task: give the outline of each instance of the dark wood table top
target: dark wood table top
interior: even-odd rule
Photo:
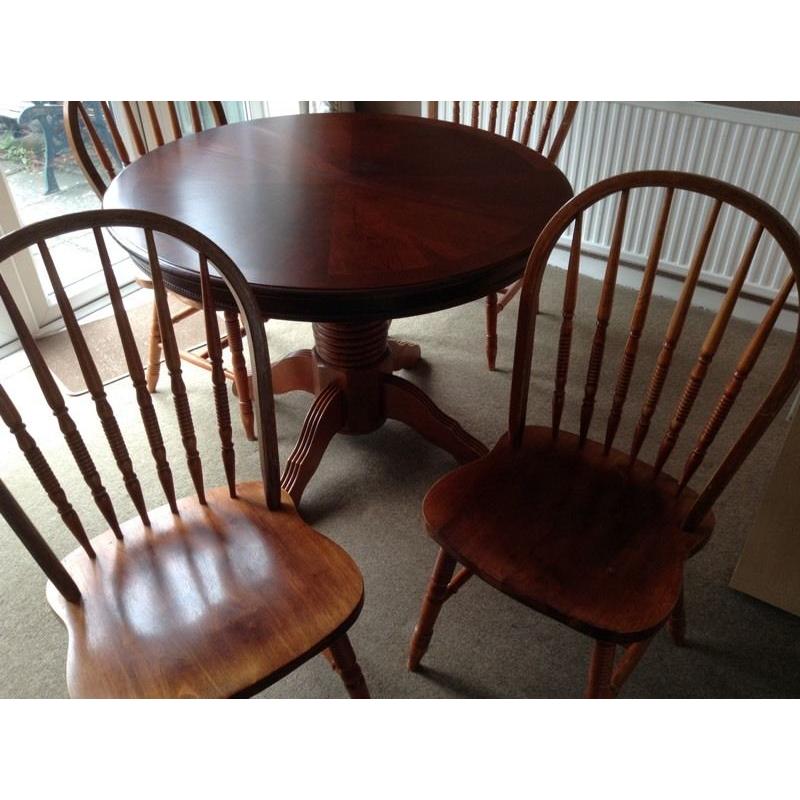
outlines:
[[[317,321],[387,319],[429,312],[473,300],[511,283],[520,273],[536,237],[550,216],[574,194],[568,180],[555,166],[530,149],[497,135],[448,122],[408,116],[358,113],[286,116],[236,123],[190,135],[146,154],[115,178],[104,197],[103,207],[141,208],[171,216],[193,226],[217,242],[242,269],[267,317]],[[195,299],[199,294],[198,267],[171,242],[159,245],[169,287]],[[143,251],[143,242],[120,230],[120,242],[134,253]]]

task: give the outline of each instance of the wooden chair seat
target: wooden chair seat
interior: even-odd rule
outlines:
[[[149,529],[137,517],[122,525],[123,542],[110,530],[91,541],[98,557],[91,561],[80,548],[62,560],[83,595],[80,604],[67,602],[50,582],[47,591],[49,602],[68,629],[67,683],[72,697],[221,697],[249,694],[268,685],[332,643],[356,618],[363,600],[363,583],[356,565],[340,547],[302,522],[286,493],[277,512],[267,509],[261,481],[238,485],[236,499],[230,498],[227,487],[208,490],[204,507],[195,495],[178,501],[179,517],[166,505],[150,513]]]
[[[562,431],[555,442],[550,428],[526,427],[520,448],[512,448],[504,436],[489,455],[463,466],[438,481],[424,499],[423,512],[429,534],[460,563],[493,586],[529,606],[597,638],[623,643],[648,637],[663,624],[679,601],[685,559],[706,542],[714,526],[710,513],[693,533],[683,531],[680,522],[698,495],[686,488],[677,496],[678,481],[662,472],[654,481],[652,467],[637,460],[628,474],[629,457],[616,449],[604,456],[602,444],[588,440],[580,450],[577,436]]]

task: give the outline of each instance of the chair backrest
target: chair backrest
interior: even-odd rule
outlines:
[[[97,210],[66,215],[30,225],[0,238],[0,265],[23,249],[34,245],[40,253],[78,363],[109,446],[129,496],[145,526],[149,524],[148,507],[122,432],[55,264],[55,249],[47,243],[60,235],[84,231],[92,232],[98,260],[107,286],[117,330],[142,422],[161,488],[172,511],[178,513],[174,481],[159,423],[145,380],[145,372],[111,264],[105,237],[107,229],[136,228],[143,232],[147,253],[144,261],[151,273],[165,362],[169,374],[174,407],[189,474],[201,503],[205,503],[203,469],[158,255],[157,241],[172,238],[196,254],[199,273],[221,459],[231,497],[236,497],[235,455],[216,308],[217,297],[230,306],[232,295],[244,326],[251,359],[261,472],[268,508],[279,509],[281,501],[278,454],[268,347],[261,314],[247,282],[231,259],[211,240],[185,224],[154,213],[135,210]],[[8,314],[44,398],[56,418],[68,448],[103,517],[119,539],[122,535],[113,502],[59,389],[5,281],[0,274],[0,301]],[[18,407],[0,384],[0,417],[14,436],[29,465],[64,522],[90,558],[95,556],[84,525],[28,429]],[[32,541],[28,526],[0,496],[0,507],[26,546],[42,553],[41,543]],[[53,572],[51,555],[37,559],[57,588],[61,577]],[[210,276],[209,263],[216,269],[222,279]]]
[[[574,100],[563,103],[559,113],[559,101],[509,101],[504,128],[504,136],[529,146],[552,162],[556,161],[568,134],[574,118],[578,103]],[[471,101],[469,111],[461,101],[452,101],[452,122],[464,125],[481,129],[482,101]],[[500,101],[489,101],[487,128],[491,133],[497,133]],[[427,116],[433,118],[442,118],[446,112],[446,104],[438,101],[428,101]],[[536,133],[532,141],[531,134],[535,129]]]
[[[606,454],[612,449],[626,402],[672,208],[677,205],[676,196],[683,191],[712,199],[668,326],[639,411],[629,453],[631,466],[638,456],[660,398],[720,214],[725,205],[751,226],[751,233],[720,306],[710,326],[659,447],[653,468],[654,479],[659,475],[676,444],[719,347],[761,241],[771,237],[785,257],[790,270],[743,353],[683,467],[677,490],[682,490],[700,466],[758,358],[789,294],[800,278],[800,235],[779,212],[752,194],[717,180],[693,174],[663,171],[645,171],[617,175],[589,187],[563,206],[553,217],[537,239],[526,266],[519,311],[509,414],[509,438],[514,446],[520,445],[525,425],[538,300],[544,272],[556,242],[572,227],[553,391],[551,424],[554,438],[558,438],[565,402],[580,271],[582,227],[586,213],[602,203],[616,203],[615,223],[597,311],[580,410],[579,447],[585,444],[594,412],[609,325],[631,192],[638,189],[663,188],[663,196],[641,281],[613,391],[604,444]],[[686,518],[684,525],[690,531],[702,520],[769,425],[800,379],[800,321],[790,353],[766,398],[702,490]]]
[[[122,113],[115,115],[108,101],[65,101],[64,108],[65,130],[73,154],[93,189],[101,198],[117,172],[148,151],[144,122],[130,101],[121,101],[118,105]],[[166,106],[172,138],[177,139],[188,133],[198,133],[204,129],[204,118],[213,120],[213,126],[226,125],[225,113],[221,101],[206,101],[210,113],[204,115],[201,102],[186,101],[187,114],[183,114],[175,101],[167,101]],[[164,131],[154,101],[145,101],[144,105],[157,148],[165,143]]]

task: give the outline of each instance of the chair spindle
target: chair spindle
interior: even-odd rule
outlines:
[[[168,101],[167,104],[173,135],[175,140],[182,138],[182,132],[178,113],[176,105],[174,101]]]
[[[158,421],[146,383],[145,373],[128,317],[110,260],[101,229],[96,227],[93,231],[109,295],[127,366],[136,395],[137,402],[150,449],[155,462],[158,477],[172,512],[178,512],[173,479]]]
[[[9,429],[39,482],[61,517],[67,527],[90,558],[94,558],[95,554],[81,521],[48,463],[32,436],[28,431],[18,410],[4,388],[0,384],[0,417]]]
[[[490,106],[489,121],[488,130],[493,133],[497,132],[496,131],[498,105],[499,101],[490,101]]]
[[[532,128],[532,124],[537,104],[537,101],[528,101],[527,106],[526,114],[520,139],[521,144],[528,146],[530,140],[530,136]]]
[[[612,402],[612,407],[608,420],[604,448],[606,455],[610,452],[621,418],[623,409],[627,396],[638,352],[639,343],[646,320],[661,253],[675,189],[670,187],[666,189],[659,220],[653,239],[633,313],[628,336],[619,371]]]
[[[571,101],[566,103],[566,107],[559,126],[553,139],[550,149],[547,154],[547,158],[552,162],[556,161],[559,155],[571,127],[578,105],[577,101]]]
[[[148,258],[158,316],[165,362],[170,376],[171,387],[180,433],[186,456],[188,469],[201,504],[206,504],[201,462],[197,447],[197,441],[186,390],[182,375],[181,362],[171,318],[153,233],[151,229],[145,229]]]
[[[131,163],[128,152],[121,135],[117,124],[108,102],[104,101],[100,101],[101,109],[115,145],[118,155],[123,166],[127,166]]]
[[[235,455],[232,437],[232,430],[225,373],[223,366],[218,319],[211,289],[207,257],[202,252],[199,256],[200,266],[201,292],[209,359],[212,366],[211,372],[215,405],[221,445],[221,455],[231,498],[236,498]]]
[[[74,311],[58,274],[49,248],[44,240],[40,240],[37,245],[50,281],[70,340],[82,375],[94,403],[97,414],[116,463],[123,477],[123,481],[136,509],[145,525],[149,525],[147,510],[140,483],[133,468],[133,464],[122,434],[104,389],[103,383],[76,318]]]
[[[565,390],[568,374],[576,304],[579,275],[580,253],[582,234],[582,214],[575,218],[572,240],[563,301],[562,318],[558,350],[552,413],[552,433],[555,440],[558,436],[565,401]]]
[[[107,174],[109,180],[113,179],[116,174],[112,161],[94,125],[84,104],[80,102],[78,109],[93,146],[101,163]]]
[[[157,146],[163,146],[165,142],[155,106],[153,101],[146,101],[145,103],[153,130]]]
[[[199,107],[197,101],[189,101],[189,106],[194,132],[198,133],[202,131],[202,122]]]
[[[471,121],[470,123],[471,127],[475,128],[479,127],[480,123],[480,101],[473,101],[471,108]]]
[[[122,101],[122,103],[129,129],[137,152],[137,156],[141,157],[147,152],[137,119],[130,101]]]
[[[556,101],[549,101],[546,108],[543,122],[539,133],[539,137],[535,148],[536,152],[543,153],[544,147],[549,133],[556,108]]]
[[[95,503],[117,538],[123,538],[112,503],[82,438],[64,402],[63,397],[13,299],[4,280],[0,277],[0,299],[3,303],[31,367],[33,373],[48,405],[52,411],[73,457],[84,479],[92,494]]]
[[[605,346],[607,329],[612,311],[614,294],[628,206],[629,189],[621,192],[608,260],[598,308],[596,326],[588,364],[583,403],[581,409],[579,442],[581,447],[585,444],[594,410],[596,392],[598,388]]]
[[[651,420],[660,398],[671,365],[673,354],[681,335],[691,302],[722,206],[722,200],[717,199],[710,210],[687,273],[679,299],[675,307],[647,389],[645,398],[635,430],[630,453],[630,464],[636,460],[649,430]]]
[[[740,357],[734,372],[687,460],[680,482],[680,489],[685,487],[704,459],[718,432],[733,406],[746,380],[762,351],[764,346],[795,283],[794,275],[790,272],[766,313],[755,333]]]
[[[505,132],[505,137],[511,139],[513,138],[516,122],[517,113],[519,104],[519,101],[511,101]]]
[[[0,513],[16,534],[25,547],[56,588],[68,602],[77,603],[81,601],[81,593],[74,581],[4,483],[0,480]]]

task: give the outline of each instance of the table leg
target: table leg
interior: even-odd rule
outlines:
[[[389,339],[388,344],[392,357],[392,370],[397,371],[403,369],[411,369],[417,364],[421,357],[420,345],[400,340]]]
[[[273,365],[273,386],[276,393],[298,388],[317,393],[303,425],[299,439],[287,461],[281,484],[298,506],[306,486],[316,470],[332,437],[336,434],[361,435],[377,430],[389,418],[404,422],[425,438],[463,462],[482,456],[487,452],[483,444],[469,434],[455,421],[442,412],[423,391],[410,382],[392,374],[394,370],[411,366],[420,359],[419,346],[408,343],[388,340],[388,321],[365,323],[317,323],[313,325],[315,340],[314,351],[298,351]]]
[[[488,454],[488,448],[464,430],[455,420],[448,416],[418,387],[406,380],[394,375],[385,375],[383,381],[383,393],[384,413],[386,418],[401,421],[416,431],[427,440],[453,455],[458,461],[463,463]]]
[[[317,393],[320,387],[311,349],[306,348],[292,352],[272,364],[272,377],[273,393],[277,395],[295,391],[304,391],[310,393]],[[392,358],[391,370],[411,369],[418,363],[421,357],[420,346],[411,342],[389,339],[388,345]]]
[[[298,505],[306,485],[315,472],[332,437],[344,427],[346,420],[344,391],[335,383],[329,383],[314,400],[303,424],[300,436],[287,462],[281,481],[282,488],[291,496],[294,503]]]
[[[294,352],[273,363],[271,367],[273,394],[281,394],[297,390],[315,393],[317,388],[312,353],[311,349],[303,349]]]

